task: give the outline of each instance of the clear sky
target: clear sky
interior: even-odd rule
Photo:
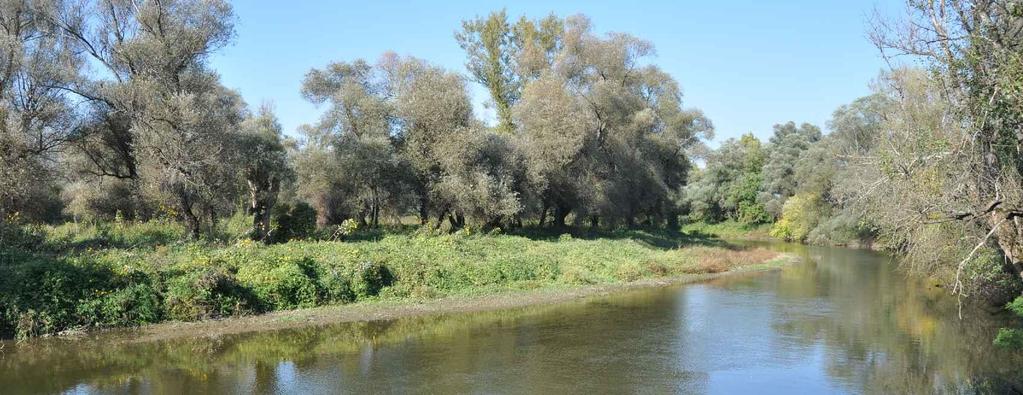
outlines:
[[[533,19],[553,12],[561,16],[582,13],[590,17],[597,32],[623,31],[653,42],[658,54],[652,61],[673,76],[683,88],[685,106],[702,109],[715,124],[717,136],[712,145],[750,131],[763,138],[770,135],[772,124],[788,121],[815,123],[823,128],[835,107],[869,93],[868,85],[885,66],[867,37],[869,20],[875,9],[884,14],[897,14],[903,8],[897,0],[836,1],[832,0],[768,1],[640,1],[618,2],[590,1],[454,1],[432,2],[298,0],[292,1],[235,0],[237,38],[233,44],[211,59],[213,67],[221,74],[224,84],[240,91],[250,106],[272,101],[286,132],[293,135],[298,125],[314,122],[323,111],[300,97],[300,82],[309,70],[336,60],[377,59],[385,50],[418,57],[465,74],[464,54],[452,36],[462,20],[506,7],[510,17],[525,15]],[[482,87],[472,86],[477,112],[485,119],[494,118],[481,104],[488,98]]]

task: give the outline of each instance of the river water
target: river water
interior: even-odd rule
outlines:
[[[998,349],[990,342],[1006,318],[973,306],[963,308],[963,319],[957,319],[957,305],[945,290],[906,277],[881,255],[859,250],[773,245],[804,256],[803,262],[770,272],[731,275],[703,283],[636,291],[560,304],[490,312],[434,316],[195,339],[142,343],[125,341],[125,336],[102,335],[85,340],[45,340],[4,344],[0,354],[0,393],[304,393],[760,393],[1002,393],[1023,391],[1023,353]]]

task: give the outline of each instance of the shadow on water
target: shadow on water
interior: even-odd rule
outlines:
[[[991,340],[1001,321],[980,309],[964,309],[964,320],[956,319],[956,304],[941,290],[907,278],[891,267],[886,257],[863,251],[775,244],[771,247],[805,256],[803,262],[774,272],[730,275],[701,284],[635,291],[561,304],[468,314],[451,314],[384,321],[352,323],[210,338],[135,343],[131,334],[101,335],[79,340],[47,339],[22,343],[4,343],[0,356],[0,386],[4,393],[48,393],[72,390],[87,393],[212,393],[235,392],[275,393],[394,392],[611,392],[762,393],[868,392],[875,393],[1013,392],[1023,388],[1023,354],[992,347]]]
[[[547,241],[556,241],[566,234],[576,239],[589,240],[633,240],[651,248],[670,249],[686,246],[705,246],[738,249],[738,246],[709,234],[697,232],[687,233],[676,230],[656,227],[643,227],[631,229],[613,230],[596,229],[576,227],[553,228],[549,227],[537,228],[528,227],[509,230],[508,234],[524,237],[532,240]]]

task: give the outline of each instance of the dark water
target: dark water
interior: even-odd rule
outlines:
[[[907,279],[882,257],[865,251],[777,246],[796,249],[808,259],[776,272],[736,275],[701,284],[639,291],[559,305],[504,311],[349,324],[223,337],[150,343],[125,343],[122,335],[75,341],[55,340],[5,344],[0,359],[0,393],[411,393],[975,393],[1003,393],[1023,390],[1023,355],[992,347],[991,341],[1002,319],[978,308],[964,308],[962,321],[956,318],[956,305],[943,290]]]

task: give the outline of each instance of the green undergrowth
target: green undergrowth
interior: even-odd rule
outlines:
[[[1001,328],[997,334],[994,343],[999,346],[1018,349],[1023,349],[1023,329],[1017,328]],[[1021,320],[1023,320],[1023,297],[1018,297],[1013,301],[1006,305],[1006,309]],[[1021,323],[1020,327],[1023,327]]]
[[[355,235],[348,241],[294,241],[266,246],[248,241],[228,242],[214,240],[180,243],[180,228],[172,224],[155,224],[67,226],[28,230],[16,236],[20,241],[0,249],[0,337],[24,338],[84,329],[133,326],[172,320],[191,321],[372,300],[415,300],[457,295],[472,295],[509,289],[528,289],[628,282],[648,278],[718,272],[771,260],[776,254],[762,249],[745,250],[713,240],[675,232],[643,230],[605,232],[525,230],[513,234],[458,232],[449,235],[398,229],[390,232],[375,230]]]
[[[732,220],[728,220],[717,223],[695,222],[686,224],[682,226],[682,231],[687,234],[693,236],[702,236],[726,239],[751,240],[765,240],[776,239],[770,235],[772,224],[747,224]]]

